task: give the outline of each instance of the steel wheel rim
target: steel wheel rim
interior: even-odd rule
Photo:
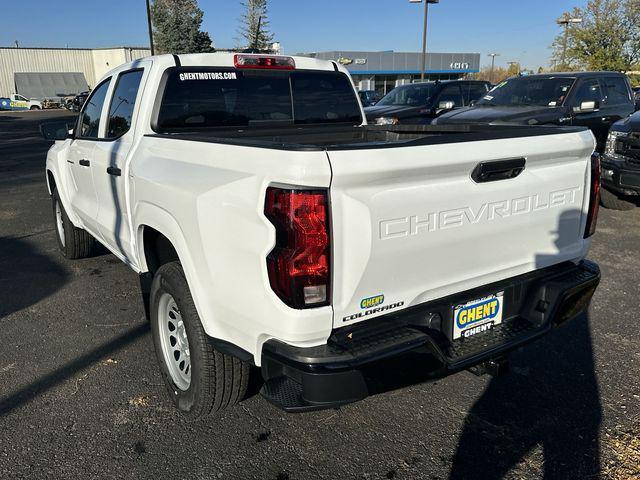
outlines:
[[[159,299],[158,314],[159,329],[161,348],[166,366],[173,382],[178,389],[185,391],[189,388],[191,381],[191,368],[189,344],[185,327],[182,316],[174,299],[169,293],[163,293]]]
[[[63,219],[61,205],[60,207],[60,202],[56,199],[55,206],[56,223],[57,229],[58,237],[63,247],[65,246],[65,236]]]

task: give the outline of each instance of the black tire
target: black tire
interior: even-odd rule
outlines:
[[[602,187],[601,192],[601,203],[603,207],[614,210],[625,211],[631,210],[636,206],[631,202],[619,197],[614,193]]]
[[[220,352],[213,348],[202,326],[183,271],[180,263],[175,261],[163,265],[156,273],[152,283],[150,295],[151,328],[156,352],[162,375],[170,395],[176,407],[190,418],[194,419],[209,415],[229,407],[243,399],[248,387],[250,368],[249,364],[229,355]],[[187,335],[190,360],[190,382],[186,390],[179,388],[172,378],[163,350],[160,330],[164,326],[160,311],[160,300],[167,293],[172,296],[177,306]]]
[[[89,257],[92,251],[95,240],[88,232],[82,229],[75,227],[69,218],[60,200],[56,189],[54,189],[52,196],[52,203],[55,231],[56,229],[56,239],[61,252],[67,259],[79,259]],[[60,210],[62,227],[62,233],[60,230],[60,224],[58,221],[58,205]]]
[[[36,106],[37,105],[32,105],[30,108],[30,110],[40,110],[40,107]]]

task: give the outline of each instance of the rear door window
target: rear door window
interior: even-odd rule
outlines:
[[[140,84],[144,71],[142,70],[135,70],[120,74],[114,91],[109,110],[107,133],[107,138],[114,139],[123,135],[131,128],[133,112]]]
[[[438,99],[438,103],[445,102],[453,102],[455,107],[459,107],[463,106],[463,100],[459,86],[456,84],[452,85],[448,85],[443,88],[440,94]]]
[[[463,97],[466,105],[468,105],[472,102],[478,101],[483,96],[487,93],[487,89],[485,84],[462,84],[461,87],[463,93]]]
[[[606,94],[606,103],[609,105],[620,105],[618,104],[632,103],[627,84],[623,78],[619,77],[604,77],[603,82]]]
[[[362,122],[361,113],[356,94],[348,77],[340,72],[213,69],[182,69],[169,70],[157,120],[154,127],[158,131],[180,131],[221,128],[347,123],[358,124]]]

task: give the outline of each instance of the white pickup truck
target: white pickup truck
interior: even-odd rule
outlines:
[[[192,416],[206,415],[239,401],[245,393],[251,364],[262,368],[262,396],[289,412],[334,407],[367,397],[372,375],[385,369],[390,358],[408,354],[437,360],[428,373],[439,376],[470,368],[487,371],[502,363],[508,352],[544,335],[585,310],[600,279],[598,266],[585,259],[595,228],[599,198],[599,162],[590,131],[583,128],[471,125],[439,126],[368,126],[349,74],[340,64],[310,58],[219,53],[155,56],[124,65],[108,73],[90,94],[73,129],[52,125],[42,129],[46,137],[56,139],[47,156],[46,173],[60,249],[68,259],[87,257],[95,239],[138,273],[161,369],[176,407]]]
[[[9,96],[11,97],[4,98],[0,98],[0,110],[42,110],[42,104],[39,100],[29,99],[21,95],[14,93]]]

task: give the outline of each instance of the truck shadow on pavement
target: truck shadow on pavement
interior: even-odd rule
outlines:
[[[29,307],[46,298],[58,290],[67,282],[69,275],[65,269],[46,255],[40,253],[28,240],[29,235],[24,237],[0,237],[0,323],[6,317],[13,313]]]
[[[547,480],[600,478],[601,469],[600,460],[599,430],[602,419],[602,409],[595,369],[589,317],[588,313],[583,313],[542,340],[527,347],[514,357],[513,374],[502,377],[493,378],[482,395],[475,403],[467,415],[456,453],[453,459],[450,480],[473,479],[501,479],[513,470]],[[576,240],[576,228],[581,226],[581,210],[565,211],[560,217],[557,231],[550,233],[556,236],[555,245],[559,251],[570,246]],[[552,254],[536,255],[536,265],[541,268],[556,262]]]
[[[0,417],[7,415],[17,408],[74,376],[79,372],[94,364],[135,341],[149,332],[149,323],[143,323],[131,329],[111,340],[95,348],[38,379],[6,397],[0,399]]]
[[[555,479],[574,479],[599,478],[600,470],[599,430],[602,417],[602,410],[594,367],[588,315],[584,314],[546,339],[516,355],[512,373],[503,377],[493,378],[482,395],[475,403],[467,415],[456,453],[452,461],[451,480],[473,479],[501,479],[515,467],[520,473],[532,474],[534,478]]]

